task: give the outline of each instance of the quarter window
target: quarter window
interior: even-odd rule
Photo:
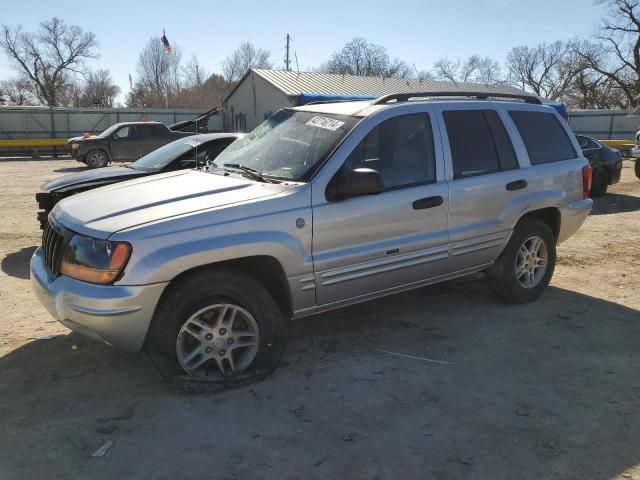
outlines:
[[[577,156],[576,152],[563,127],[554,114],[545,112],[514,110],[509,113],[519,132],[527,149],[531,164],[535,165],[571,159]]]
[[[435,181],[435,158],[432,128],[428,114],[421,113],[395,117],[385,121],[376,127],[364,138],[347,159],[346,166],[348,170],[363,167],[372,168],[379,172],[386,190],[390,190],[433,182]]]
[[[461,178],[518,168],[517,159],[510,139],[497,113],[492,110],[461,110],[457,111],[445,111],[443,115],[448,135],[452,158],[454,178]]]

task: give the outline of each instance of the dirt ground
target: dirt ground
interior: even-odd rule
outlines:
[[[180,395],[160,381],[145,356],[122,353],[69,332],[48,315],[31,294],[27,261],[40,241],[33,194],[43,181],[81,169],[70,160],[0,161],[0,260],[0,479],[214,478],[219,479],[583,479],[640,478],[640,181],[633,174],[631,162],[625,162],[622,181],[606,197],[596,200],[594,211],[578,234],[559,247],[558,266],[549,291],[533,305],[507,306],[490,296],[481,277],[448,282],[308,319],[292,325],[283,365],[272,377],[251,386],[215,394]],[[380,350],[444,361],[437,363],[391,355]],[[109,440],[113,444],[103,457],[90,456]]]

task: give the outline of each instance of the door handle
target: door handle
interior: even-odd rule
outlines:
[[[505,186],[508,191],[513,191],[520,190],[526,188],[528,184],[526,180],[522,179],[521,180],[517,180],[509,183]]]
[[[419,209],[424,209],[431,208],[439,206],[443,204],[443,198],[440,196],[431,196],[433,197],[428,197],[420,199],[414,201],[412,205],[414,209],[418,210]]]

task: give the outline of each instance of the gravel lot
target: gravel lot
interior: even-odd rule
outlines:
[[[625,162],[622,180],[606,197],[596,200],[594,211],[578,234],[559,247],[559,262],[550,290],[535,304],[516,306],[502,304],[489,295],[481,276],[429,287],[308,319],[292,325],[283,365],[272,377],[251,386],[215,394],[180,395],[160,381],[144,355],[125,354],[73,334],[53,320],[36,301],[29,286],[28,259],[40,241],[33,194],[43,181],[81,169],[73,160],[0,160],[0,260],[0,477],[4,479],[221,478],[236,479],[600,479],[640,477],[640,181],[633,175],[632,162]],[[435,363],[378,352],[384,350],[447,362]],[[114,443],[102,458],[90,455],[109,440]]]

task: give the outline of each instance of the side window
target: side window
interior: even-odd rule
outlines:
[[[347,159],[345,167],[350,170],[361,167],[372,168],[379,172],[386,190],[391,190],[435,181],[435,157],[432,128],[428,114],[423,113],[395,117],[385,121],[376,127],[364,138]]]
[[[587,137],[581,136],[576,136],[576,138],[581,149],[584,149],[589,148],[589,142]]]
[[[165,128],[161,125],[155,125],[155,124],[151,126],[150,131],[150,135],[157,138],[159,137],[163,137],[165,133]]]
[[[509,112],[522,138],[529,155],[531,164],[536,165],[575,158],[577,155],[572,144],[563,127],[554,114],[545,112],[514,110]]]
[[[593,149],[597,149],[601,147],[600,146],[598,143],[591,139],[587,139],[587,148]]]
[[[512,143],[497,113],[492,110],[461,110],[443,112],[452,158],[454,179],[519,168]]]
[[[115,138],[120,139],[125,139],[130,137],[131,133],[131,126],[124,126],[116,131],[113,135]]]
[[[217,156],[232,143],[234,139],[222,139],[220,140],[214,141],[206,146],[206,150],[207,160],[214,161]]]

